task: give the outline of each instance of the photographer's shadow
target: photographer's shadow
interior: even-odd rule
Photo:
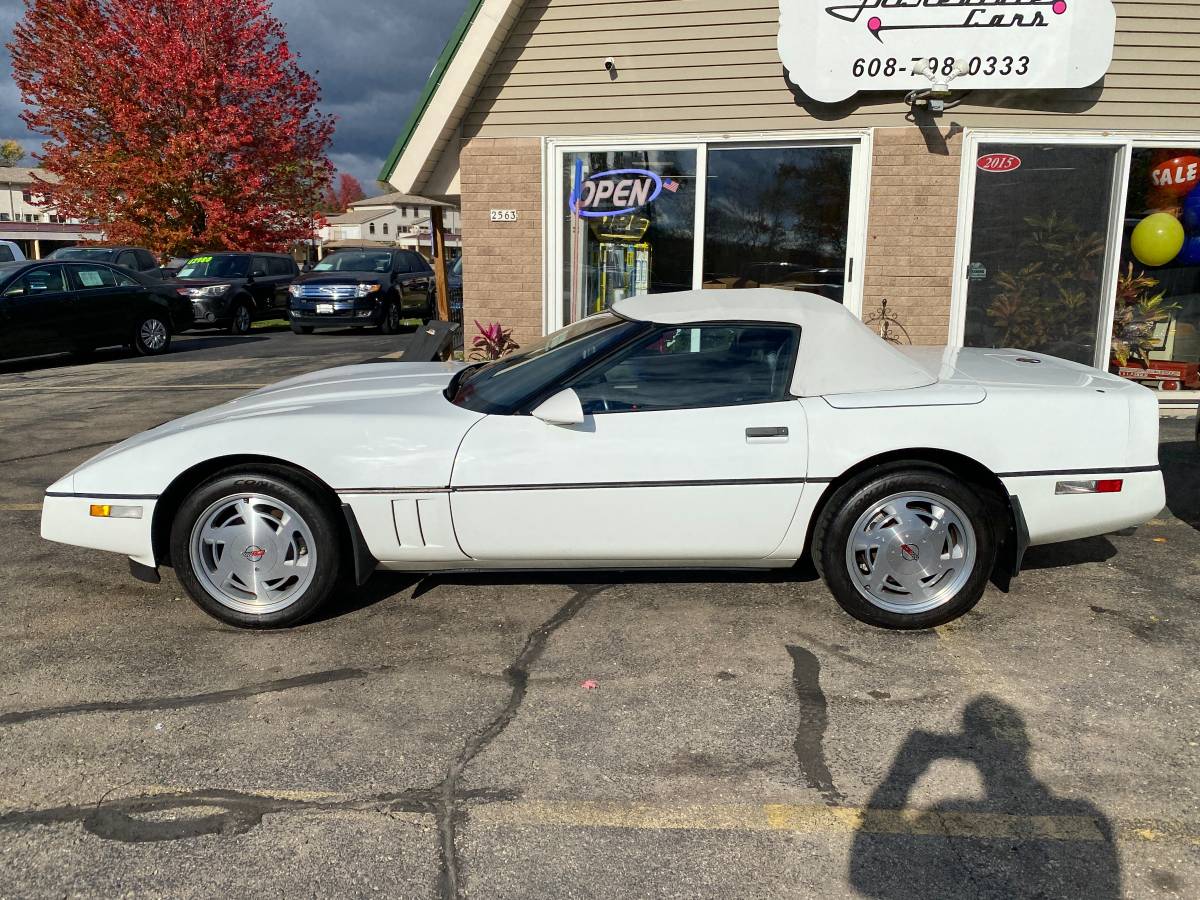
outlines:
[[[1029,757],[1030,744],[1024,721],[1016,709],[993,696],[985,695],[973,699],[964,711],[961,732],[945,734],[914,730],[902,745],[886,777],[873,794],[852,845],[849,876],[851,884],[866,896],[885,900],[976,897],[1073,897],[1103,900],[1121,897],[1120,865],[1110,823],[1093,803],[1057,797],[1031,773]],[[909,806],[910,796],[921,776],[939,759],[964,761],[976,767],[984,787],[985,798],[942,801],[915,816],[896,814]]]

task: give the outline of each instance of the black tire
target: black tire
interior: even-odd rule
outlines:
[[[308,478],[281,466],[262,465],[251,468],[231,469],[216,475],[191,492],[175,514],[170,535],[170,556],[177,576],[196,604],[212,617],[235,627],[251,629],[281,628],[298,624],[312,615],[329,599],[339,584],[344,550],[335,507]],[[311,556],[317,561],[308,583],[292,597],[283,597],[284,606],[261,614],[236,608],[237,598],[219,599],[201,580],[212,582],[211,576],[196,572],[191,550],[194,531],[200,519],[208,517],[210,509],[243,493],[264,500],[254,509],[271,510],[270,501],[289,505],[313,538],[310,550],[306,540],[292,544],[303,548],[298,557]],[[245,558],[256,573],[259,559]],[[245,551],[259,552],[261,548],[248,546]]]
[[[294,323],[290,326],[292,333],[299,335],[311,335],[314,331],[314,326],[302,326]]]
[[[401,329],[401,322],[402,318],[400,300],[387,299],[385,302],[379,327],[381,333],[390,335],[399,333]]]
[[[165,313],[149,313],[138,318],[133,329],[132,340],[130,345],[136,354],[143,356],[159,355],[169,351],[172,337],[169,319]]]
[[[859,620],[878,627],[903,630],[932,628],[965,614],[980,600],[993,569],[998,547],[997,516],[978,488],[965,483],[947,470],[910,465],[865,474],[846,483],[832,495],[814,529],[813,560],[833,595],[845,611]],[[848,553],[851,536],[861,517],[872,511],[872,507],[898,494],[933,495],[949,501],[958,508],[970,531],[961,538],[967,540],[973,535],[974,561],[956,589],[930,609],[914,612],[892,611],[868,598],[855,582]],[[899,544],[905,555],[896,558],[897,576],[902,566],[919,566],[919,549],[913,544]],[[918,552],[917,561],[907,558],[909,546]],[[950,574],[948,587],[955,583],[959,569]],[[903,595],[897,594],[897,604],[903,602]]]
[[[244,299],[235,300],[231,312],[231,319],[228,328],[229,333],[235,335],[246,335],[250,333],[253,322],[253,314],[250,304]]]

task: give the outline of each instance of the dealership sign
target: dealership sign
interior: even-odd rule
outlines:
[[[1106,75],[1113,53],[1116,17],[1112,0],[780,0],[779,52],[791,82],[812,99],[822,102],[840,102],[860,91],[913,91],[952,81],[954,90],[1061,89],[1087,87]]]
[[[664,190],[675,194],[679,188],[679,183],[648,170],[630,168],[601,171],[584,179],[581,160],[577,160],[575,170],[572,191],[568,202],[570,211],[582,218],[597,218],[628,214],[648,205],[660,196]]]

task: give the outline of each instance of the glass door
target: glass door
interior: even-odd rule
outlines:
[[[1011,347],[1043,352],[1089,365],[1107,361],[1107,349],[1099,338],[1106,322],[1110,290],[1107,277],[1115,244],[1114,190],[1121,148],[1113,144],[979,143],[975,160],[973,210],[965,270],[966,281],[963,344],[976,347]]]

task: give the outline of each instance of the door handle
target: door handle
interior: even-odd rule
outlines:
[[[778,426],[776,427],[750,427],[745,430],[746,439],[767,438],[786,438],[790,435],[788,427]]]

